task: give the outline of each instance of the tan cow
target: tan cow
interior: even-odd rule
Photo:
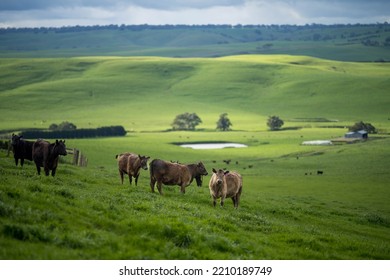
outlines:
[[[198,186],[200,186],[202,181],[201,176],[208,174],[205,167],[202,162],[197,163],[193,164],[184,164],[174,163],[158,159],[154,159],[150,164],[150,184],[152,192],[154,192],[154,188],[157,181],[157,187],[160,194],[162,195],[162,184],[167,185],[179,185],[180,189],[183,194],[185,193],[185,188],[190,185],[194,178],[196,179]]]
[[[130,185],[132,184],[132,177],[136,178],[135,179],[135,184],[137,187],[138,178],[140,174],[140,170],[141,168],[145,170],[149,169],[148,168],[147,162],[150,157],[146,156],[143,156],[132,153],[127,152],[119,155],[116,155],[116,160],[117,158],[119,172],[122,185],[124,178],[124,174],[128,174]]]
[[[238,173],[233,171],[231,172],[220,169],[218,171],[213,168],[213,174],[209,181],[209,185],[210,193],[213,199],[213,205],[215,208],[217,199],[221,197],[220,205],[224,207],[224,202],[225,198],[232,198],[235,209],[238,207],[242,190],[242,176]]]

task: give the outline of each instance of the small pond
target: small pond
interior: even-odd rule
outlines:
[[[179,146],[184,148],[201,149],[214,149],[233,148],[244,148],[248,146],[244,144],[234,143],[192,143],[190,144],[182,144]]]

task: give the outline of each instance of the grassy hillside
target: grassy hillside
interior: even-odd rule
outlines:
[[[149,133],[119,138],[80,140],[68,140],[68,145],[80,147],[88,156],[90,165],[84,169],[61,162],[56,178],[35,176],[35,167],[29,164],[22,169],[14,166],[13,161],[2,152],[0,159],[0,169],[2,180],[0,187],[0,217],[1,221],[0,238],[0,258],[5,259],[364,259],[388,259],[390,255],[389,239],[390,211],[388,204],[390,178],[387,171],[390,138],[374,140],[360,144],[330,147],[305,147],[299,145],[301,133],[306,138],[316,134],[308,128],[299,132],[261,133],[240,132],[216,133],[195,132],[189,133]],[[185,195],[180,195],[178,187],[164,187],[165,196],[150,192],[148,172],[142,171],[138,186],[121,185],[114,157],[116,153],[129,150],[156,157],[191,162],[202,160],[209,171],[212,167],[238,170],[244,177],[244,191],[239,209],[235,211],[230,200],[225,203],[225,209],[213,208],[207,187],[210,176],[204,177],[204,187],[189,186]],[[250,148],[207,151],[185,150],[169,143],[181,137],[197,140],[215,138],[248,143]],[[222,160],[228,158],[234,161],[227,166]],[[318,169],[324,170],[324,175],[315,175]],[[333,129],[327,133],[341,132]]]
[[[389,65],[376,63],[349,63],[298,56],[234,56],[214,59],[172,59],[156,57],[99,57],[59,59],[0,59],[0,131],[10,133],[25,128],[47,128],[50,124],[68,120],[80,127],[95,127],[105,125],[123,125],[129,132],[126,137],[82,139],[66,139],[67,147],[78,147],[88,158],[88,167],[72,167],[70,154],[62,159],[56,177],[37,176],[34,165],[29,163],[22,168],[14,166],[12,155],[7,158],[5,149],[0,151],[0,259],[390,259],[390,224],[389,187],[390,145],[388,111]],[[230,199],[223,208],[213,208],[207,186],[210,175],[204,177],[203,187],[197,188],[193,183],[182,196],[177,187],[164,187],[165,196],[150,192],[148,171],[142,171],[138,186],[121,185],[114,155],[126,151],[132,151],[143,155],[186,163],[203,161],[209,173],[213,167],[240,171],[244,179],[244,189],[239,209],[234,210]],[[343,127],[360,120],[373,123],[382,133],[370,136],[368,141],[350,145],[310,146],[300,145],[305,140],[329,139],[341,136],[348,130]],[[198,113],[203,122],[195,132],[167,131],[175,116],[186,111]],[[249,148],[213,150],[183,149],[172,142],[230,141],[247,144]],[[271,113],[278,115],[285,121],[284,130],[273,132],[267,130],[266,120]],[[227,112],[233,126],[230,132],[215,132],[216,121],[222,112]],[[228,165],[223,162],[227,158],[232,162]],[[323,175],[317,175],[318,170],[324,171]]]
[[[87,56],[154,56],[177,57],[216,57],[241,54],[278,54],[305,55],[321,58],[348,61],[390,61],[389,50],[390,27],[386,24],[350,25],[318,25],[314,24],[305,26],[277,25],[268,26],[260,25],[237,26],[223,25],[187,26],[183,25],[151,26],[147,25],[133,26],[118,25],[102,26],[81,26],[57,28],[42,28],[0,29],[0,57],[64,57]]]
[[[265,129],[265,119],[270,115],[276,114],[285,120],[304,118],[321,118],[340,121],[337,125],[350,124],[361,120],[387,126],[388,120],[388,108],[389,68],[388,64],[358,63],[344,63],[297,56],[251,56],[247,55],[214,59],[173,59],[153,57],[138,57],[132,58],[110,57],[56,59],[2,59],[0,69],[1,88],[0,103],[3,120],[2,129],[12,129],[36,127],[46,128],[52,123],[59,123],[65,120],[73,122],[79,127],[93,127],[116,124],[122,125],[130,131],[149,131],[169,129],[171,123],[176,115],[187,111],[197,113],[203,122],[198,128],[213,129],[220,113],[227,112],[232,120],[234,129],[256,130]]]

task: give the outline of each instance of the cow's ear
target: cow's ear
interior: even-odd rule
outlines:
[[[227,171],[224,172],[225,175],[229,173],[228,169]]]
[[[56,141],[56,144],[58,144],[58,138]]]
[[[216,169],[214,168],[212,169],[213,173],[217,173]]]
[[[63,140],[63,143],[65,143],[65,140]]]

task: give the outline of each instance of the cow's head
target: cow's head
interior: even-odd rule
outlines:
[[[67,154],[65,143],[65,140],[56,140],[55,147],[55,148],[57,151],[59,155],[66,156]]]
[[[147,162],[149,158],[150,159],[151,158],[147,156],[143,156],[139,155],[138,156],[140,160],[141,166],[142,169],[147,170],[148,170],[148,166]]]
[[[200,175],[204,175],[202,176],[208,175],[208,173],[203,163],[201,162],[200,161],[197,165],[197,173]]]
[[[221,169],[220,168],[217,172],[217,170],[213,168],[212,170],[214,174],[215,174],[217,178],[216,180],[216,184],[217,186],[221,186],[223,184],[224,180],[224,176],[229,173],[229,171],[225,171]]]
[[[12,134],[11,142],[12,146],[16,146],[19,145],[20,141],[23,137],[22,135],[19,136],[15,134]]]

